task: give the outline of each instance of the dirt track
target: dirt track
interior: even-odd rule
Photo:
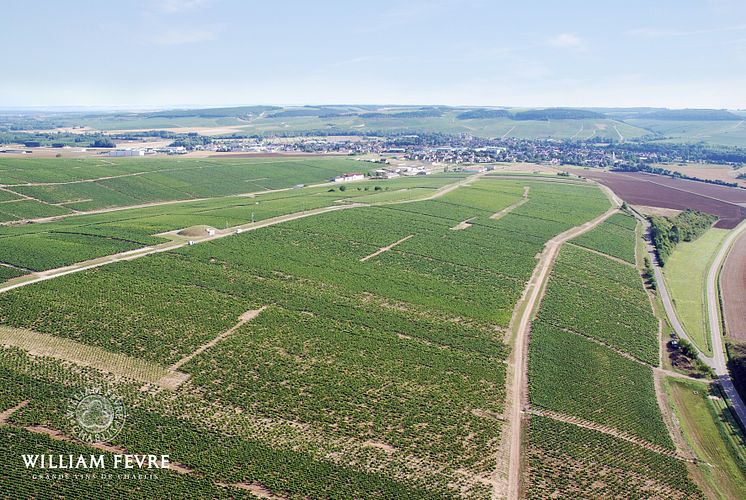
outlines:
[[[396,246],[406,241],[414,236],[414,234],[411,234],[387,246],[379,248],[377,251],[360,259],[359,259],[361,263],[375,257],[385,252],[390,250]]]
[[[528,346],[531,321],[542,299],[551,270],[561,247],[565,242],[594,228],[619,211],[617,201],[606,189],[606,193],[614,202],[615,206],[593,220],[564,232],[547,242],[525,291],[521,302],[522,312],[520,318],[514,328],[513,350],[509,362],[507,382],[507,402],[508,424],[503,432],[503,446],[509,446],[507,498],[520,498],[522,462],[522,431],[524,410],[527,405],[528,382],[527,378],[528,360]],[[492,499],[502,498],[501,492],[494,488]]]

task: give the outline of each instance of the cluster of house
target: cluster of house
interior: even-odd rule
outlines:
[[[108,151],[105,154],[110,157],[135,157],[149,155],[161,154],[174,155],[187,153],[187,149],[182,146],[168,146],[170,147],[158,148],[136,148],[116,149]]]
[[[372,178],[379,179],[389,179],[403,176],[430,175],[432,172],[424,167],[418,166],[419,167],[401,166],[396,167],[392,167],[377,169],[371,175]]]
[[[365,175],[361,173],[345,173],[330,180],[337,183],[342,182],[347,182],[363,180],[365,179]]]

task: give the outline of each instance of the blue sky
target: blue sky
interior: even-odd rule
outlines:
[[[641,106],[746,108],[746,0],[631,0],[611,2],[584,0],[542,1],[455,0],[407,1],[162,0],[52,1],[27,0],[22,2],[2,2],[0,45],[4,50],[0,73],[0,106],[112,106],[136,108],[201,105],[350,103],[542,106]]]

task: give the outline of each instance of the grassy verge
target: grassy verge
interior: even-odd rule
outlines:
[[[706,276],[713,258],[728,233],[726,230],[712,228],[695,241],[691,242],[683,242],[679,244],[669,258],[664,269],[664,275],[666,283],[679,319],[694,343],[706,354],[712,355],[712,348],[707,320],[706,299]]]
[[[699,477],[701,486],[709,492],[711,497],[722,498],[746,498],[746,447],[743,436],[738,429],[731,425],[724,402],[721,398],[712,398],[708,384],[686,380],[666,378],[664,386],[670,400],[674,403],[676,414],[686,441],[701,462],[696,468],[696,473]]]

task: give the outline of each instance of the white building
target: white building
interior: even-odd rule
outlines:
[[[346,182],[364,180],[365,178],[364,174],[360,173],[347,173],[340,176],[333,178],[333,182]]]
[[[114,157],[125,157],[140,156],[144,156],[145,152],[142,150],[127,149],[125,150],[117,150],[109,151],[107,156]]]

